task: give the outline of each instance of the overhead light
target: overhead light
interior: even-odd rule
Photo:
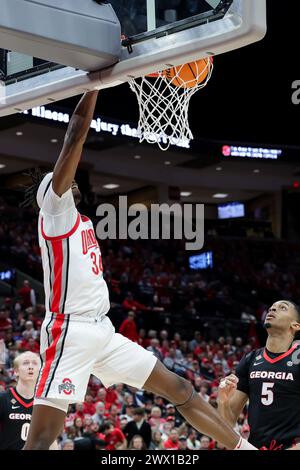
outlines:
[[[139,155],[134,155],[134,159],[139,160],[137,159],[141,159],[141,156]]]
[[[214,198],[218,198],[220,199],[229,197],[228,196],[228,194],[222,193],[217,193],[212,196]]]
[[[112,184],[106,184],[102,186],[103,188],[112,190],[115,189],[119,188],[120,186],[119,184],[115,184],[111,183]]]
[[[256,173],[260,173],[260,170],[258,169],[254,169],[253,172]]]
[[[4,164],[0,164],[0,169],[2,169],[6,167],[6,165]]]
[[[23,132],[21,131],[17,131],[16,134],[18,136],[22,136],[23,134]]]
[[[58,141],[58,139],[54,138],[52,140],[51,138],[51,143],[57,143]]]
[[[182,191],[181,193],[180,191],[180,196],[184,197],[188,197],[192,195],[192,192]]]
[[[171,162],[169,161],[165,161],[164,164],[167,165],[171,165]]]
[[[221,166],[217,166],[219,167],[216,167],[216,171],[222,171],[222,167]]]

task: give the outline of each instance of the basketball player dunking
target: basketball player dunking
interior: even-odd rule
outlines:
[[[195,392],[191,383],[171,372],[158,361],[153,354],[121,335],[116,333],[107,315],[109,308],[109,296],[103,273],[100,249],[90,220],[77,212],[76,203],[80,201],[80,193],[74,179],[96,104],[98,92],[87,92],[79,102],[69,124],[61,153],[52,173],[47,174],[40,183],[35,180],[36,184],[27,190],[27,203],[31,200],[37,188],[36,201],[40,209],[38,227],[44,274],[44,284],[46,299],[46,313],[41,332],[41,351],[42,365],[37,383],[30,430],[24,449],[49,449],[50,444],[55,440],[63,426],[69,403],[83,402],[90,374],[97,376],[106,387],[121,382],[162,396],[174,404],[186,420],[200,432],[210,436],[230,449],[256,449],[237,435],[216,411]]]
[[[218,397],[218,406],[221,414],[232,427],[249,399],[248,419],[250,427],[249,441],[254,445],[264,450],[300,450],[300,432],[300,341],[295,340],[300,330],[300,310],[295,304],[289,301],[278,301],[272,305],[266,316],[264,325],[268,332],[267,347],[250,352],[242,359],[236,370],[236,375],[232,374],[221,381]]]

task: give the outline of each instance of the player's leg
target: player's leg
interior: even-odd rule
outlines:
[[[158,360],[156,365],[143,387],[145,390],[162,396],[175,405],[178,410],[185,419],[196,429],[200,432],[211,437],[224,445],[229,449],[234,449],[239,442],[240,438],[233,430],[220,416],[211,405],[210,405],[196,393],[192,384],[183,378],[170,371]]]
[[[222,419],[220,415],[195,392],[191,383],[179,376],[171,372],[161,363],[155,358],[153,354],[119,334],[114,334],[106,348],[105,347],[97,359],[93,373],[103,382],[106,387],[118,382],[122,382],[131,386],[151,392],[162,396],[177,406],[178,410],[193,427],[202,433],[206,434],[223,444],[229,449],[234,449],[240,442],[240,436],[234,432],[232,428]],[[249,444],[249,448],[254,447]]]
[[[61,315],[52,315],[50,322],[43,322],[41,337],[41,354],[43,361],[36,387],[32,418],[28,436],[24,450],[37,449],[48,449],[63,429],[64,421],[68,408],[69,403],[83,402],[89,378],[94,362],[94,352],[99,345],[99,338],[92,322],[78,322]],[[48,325],[46,330],[44,324]]]
[[[33,407],[32,417],[28,436],[23,450],[48,450],[51,445],[62,431],[64,426],[64,422],[68,406],[68,402],[60,401],[58,400],[60,408],[54,407],[55,403],[55,400],[49,400],[51,406],[39,404],[35,404]]]

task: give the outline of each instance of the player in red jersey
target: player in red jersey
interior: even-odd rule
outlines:
[[[76,204],[80,199],[80,193],[74,179],[96,104],[98,91],[85,93],[77,106],[68,126],[62,150],[52,173],[47,174],[40,183],[30,188],[27,193],[27,202],[35,198],[40,209],[39,218],[39,234],[44,274],[44,285],[46,296],[46,314],[41,331],[41,356],[43,361],[37,385],[30,429],[25,449],[47,449],[62,429],[69,403],[83,401],[90,374],[97,376],[106,387],[122,382],[134,387],[146,390],[163,397],[174,404],[186,420],[199,431],[224,444],[229,449],[256,449],[238,436],[217,412],[196,393],[191,383],[171,372],[148,351],[121,335],[116,333],[107,315],[109,308],[108,290],[104,279],[100,250],[91,221],[77,212]]]

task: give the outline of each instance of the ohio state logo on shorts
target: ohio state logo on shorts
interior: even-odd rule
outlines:
[[[58,389],[60,395],[62,392],[66,395],[70,395],[72,392],[74,395],[75,391],[75,386],[69,378],[64,378],[62,382],[63,383],[59,385]]]

